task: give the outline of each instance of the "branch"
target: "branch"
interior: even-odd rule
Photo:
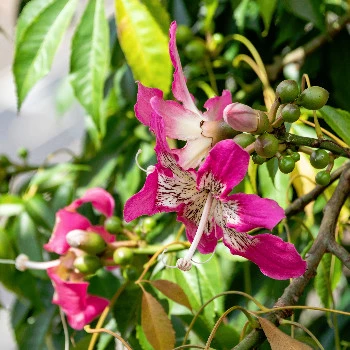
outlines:
[[[329,252],[333,254],[340,259],[345,266],[350,270],[350,254],[345,248],[340,245],[334,240],[332,241],[330,241],[327,247]]]
[[[350,168],[347,168],[342,174],[339,182],[331,198],[325,207],[323,217],[318,235],[313,244],[306,258],[307,264],[307,269],[304,275],[293,280],[275,304],[275,307],[291,306],[295,305],[309,282],[316,274],[317,268],[324,254],[334,245],[335,239],[335,233],[338,217],[341,209],[350,192]],[[264,332],[260,329],[255,329],[233,349],[238,350],[247,350],[255,347],[261,343],[266,339]],[[266,318],[278,326],[278,319],[290,317],[292,312],[291,310],[277,310]]]

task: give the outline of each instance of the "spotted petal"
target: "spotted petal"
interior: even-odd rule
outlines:
[[[293,244],[285,242],[279,237],[269,234],[263,234],[252,236],[242,233],[238,233],[231,229],[224,230],[224,243],[230,250],[232,254],[239,255],[248,259],[258,265],[262,273],[272,278],[280,280],[299,277],[306,271],[306,262],[304,261],[296,250]]]

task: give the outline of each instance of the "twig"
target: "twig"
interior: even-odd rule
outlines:
[[[345,248],[340,245],[334,240],[329,242],[327,247],[329,252],[333,254],[340,259],[345,266],[350,270],[350,254]]]

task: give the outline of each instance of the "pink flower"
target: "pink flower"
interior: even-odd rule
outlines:
[[[232,129],[227,125],[223,119],[223,109],[232,102],[231,95],[228,90],[224,90],[221,96],[211,98],[206,101],[204,105],[207,111],[203,113],[199,111],[194,102],[192,95],[189,93],[176,45],[176,22],[172,22],[170,28],[170,34],[169,51],[174,69],[175,67],[172,89],[173,94],[177,101],[163,100],[163,94],[161,90],[154,88],[148,88],[138,82],[138,91],[137,102],[135,106],[135,113],[137,118],[145,125],[150,126],[152,115],[155,112],[163,117],[165,126],[165,133],[167,137],[187,141],[186,145],[181,149],[172,150],[173,153],[177,154],[179,163],[183,169],[194,168],[198,166],[209,151],[217,142],[232,135]]]
[[[197,248],[202,253],[208,253],[213,252],[219,239],[223,238],[223,243],[228,247],[232,254],[243,256],[257,264],[264,274],[275,279],[285,279],[300,276],[306,270],[306,263],[301,258],[292,244],[284,242],[281,238],[268,234],[250,235],[244,233],[260,226],[271,230],[284,216],[284,212],[275,201],[241,193],[229,195],[233,188],[242,181],[247,171],[249,159],[249,154],[231,140],[225,140],[218,143],[211,150],[203,163],[196,173],[193,169],[186,171],[177,164],[177,160],[168,147],[164,133],[164,124],[161,117],[154,115],[151,127],[155,132],[157,139],[156,150],[158,161],[153,172],[148,175],[144,186],[141,190],[127,201],[124,210],[124,217],[126,221],[130,221],[142,215],[152,215],[159,212],[177,212],[178,220],[185,224],[187,236],[192,245],[185,258],[179,259],[177,266],[184,270],[190,269],[192,256]]]
[[[106,242],[111,242],[115,240],[115,236],[110,234],[101,226],[93,226],[88,219],[76,212],[76,209],[86,202],[91,202],[92,206],[107,217],[112,216],[114,211],[114,199],[108,192],[101,188],[94,188],[86,191],[84,195],[81,198],[74,201],[68,206],[58,211],[56,215],[56,222],[53,233],[48,243],[43,246],[47,251],[54,252],[58,254],[65,254],[70,247],[66,240],[66,235],[71,231],[77,229],[99,233],[104,238]]]

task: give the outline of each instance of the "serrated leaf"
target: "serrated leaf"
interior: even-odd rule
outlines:
[[[105,14],[103,0],[90,0],[83,15],[74,35],[72,42],[72,50],[70,66],[71,82],[75,95],[86,111],[92,118],[98,129],[102,127],[101,113],[103,97],[103,92],[105,77],[107,72],[109,61],[109,29]]]
[[[262,36],[267,35],[267,34],[269,30],[273,14],[276,8],[277,2],[277,0],[257,0],[258,6],[259,4],[259,8],[264,24],[265,28]]]
[[[286,334],[276,327],[273,323],[268,320],[264,318],[259,318],[259,322],[270,344],[272,350],[312,350],[311,347],[295,339]]]
[[[154,349],[151,345],[147,339],[145,334],[141,326],[139,325],[137,325],[136,328],[136,336],[143,350],[152,350]]]
[[[145,334],[148,340],[153,347],[158,350],[170,350],[174,348],[175,344],[175,332],[171,323],[168,317],[160,303],[149,293],[143,290],[142,305],[141,324]]]
[[[77,0],[32,0],[24,9],[19,18],[17,26],[14,61],[13,68],[16,83],[18,103],[19,110],[28,93],[37,82],[49,72],[51,67],[54,56],[64,34],[70,22],[77,4]]]
[[[116,0],[116,18],[119,41],[128,63],[132,70],[135,79],[140,81],[143,84],[149,87],[156,87],[162,90],[166,93],[169,91],[171,80],[171,74],[172,68],[168,52],[168,38],[159,25],[151,13],[147,5],[151,2],[147,0],[141,2],[137,0]]]
[[[167,280],[155,280],[153,281],[149,281],[151,284],[153,286],[170,299],[186,307],[191,310],[192,310],[192,308],[189,301],[187,296],[183,290],[178,284],[171,282]]]
[[[346,111],[328,106],[324,106],[323,108],[319,110],[323,118],[328,125],[350,146],[350,113]]]

